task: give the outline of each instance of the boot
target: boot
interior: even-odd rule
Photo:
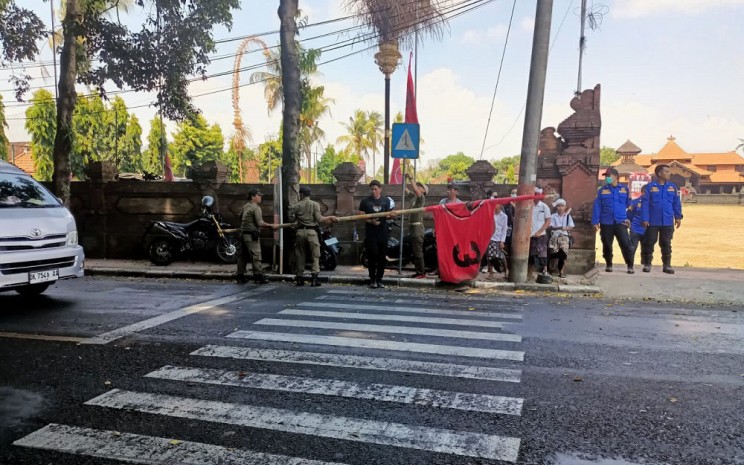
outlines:
[[[302,276],[296,276],[295,280],[296,286],[304,286],[304,277]]]
[[[269,281],[265,275],[261,274],[262,275],[255,275],[254,278],[256,284],[267,284],[270,282]]]
[[[668,257],[663,259],[663,272],[669,274],[674,274],[675,272],[670,263],[671,263],[671,257]]]
[[[612,263],[607,263],[606,266],[605,271],[608,272],[608,273],[613,271],[613,267]]]
[[[237,284],[246,284],[248,281],[245,275],[241,274],[238,274],[236,280]]]
[[[318,278],[318,273],[312,273],[311,276],[311,287],[320,287],[321,285]]]

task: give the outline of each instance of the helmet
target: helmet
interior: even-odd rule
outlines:
[[[201,202],[203,206],[207,208],[211,208],[214,204],[214,198],[210,196],[204,196]]]

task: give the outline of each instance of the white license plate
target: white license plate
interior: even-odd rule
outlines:
[[[335,238],[330,238],[325,240],[326,245],[330,246],[336,244],[338,244],[338,239],[334,237]]]
[[[36,272],[29,272],[29,284],[34,284],[52,281],[55,281],[59,279],[59,270],[55,269],[56,270],[51,270]]]

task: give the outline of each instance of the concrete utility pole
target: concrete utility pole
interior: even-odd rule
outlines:
[[[553,0],[538,0],[537,4],[532,53],[520,164],[518,195],[533,195],[536,179],[536,164],[543,105],[549,47]],[[517,203],[514,221],[512,264],[512,280],[516,283],[522,283],[526,281],[529,261],[529,247],[533,201],[521,201]]]

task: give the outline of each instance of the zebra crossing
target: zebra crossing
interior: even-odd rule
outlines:
[[[468,310],[467,298],[446,302],[428,298],[426,306],[414,299],[415,294],[392,292],[379,295],[333,289],[311,301],[305,301],[253,322],[250,328],[232,331],[215,344],[205,345],[188,354],[188,364],[166,365],[143,375],[143,379],[179,386],[200,387],[201,395],[194,397],[163,392],[143,390],[113,389],[83,403],[85,407],[113,415],[136,412],[171,421],[182,419],[263,431],[281,438],[285,434],[307,435],[317,441],[332,440],[440,454],[461,458],[477,458],[485,463],[518,462],[520,439],[498,429],[500,424],[521,417],[524,400],[513,395],[522,375],[518,364],[524,360],[524,352],[517,350],[522,338],[510,329],[523,318],[517,313]],[[142,434],[138,431],[116,431],[78,425],[51,423],[13,443],[18,447],[147,465],[169,463],[196,465],[231,464],[294,465],[344,465],[311,457],[301,457],[188,440],[183,438]],[[334,399],[437,411],[442,416],[468,412],[494,419],[486,426],[475,421],[456,429],[446,422],[438,424],[418,424],[401,414],[399,418],[368,417],[352,409],[337,414],[311,406]],[[275,396],[301,396],[305,401],[299,409],[292,404],[264,405],[261,392]],[[238,394],[224,399],[218,394],[229,388]],[[469,392],[469,383],[481,383],[481,392]],[[367,381],[358,373],[369,373],[373,380]],[[433,388],[426,384],[447,385],[447,389]],[[410,463],[402,452],[399,463]],[[217,389],[212,398],[202,393]],[[241,393],[253,393],[239,401]],[[373,379],[384,375],[384,383]]]

